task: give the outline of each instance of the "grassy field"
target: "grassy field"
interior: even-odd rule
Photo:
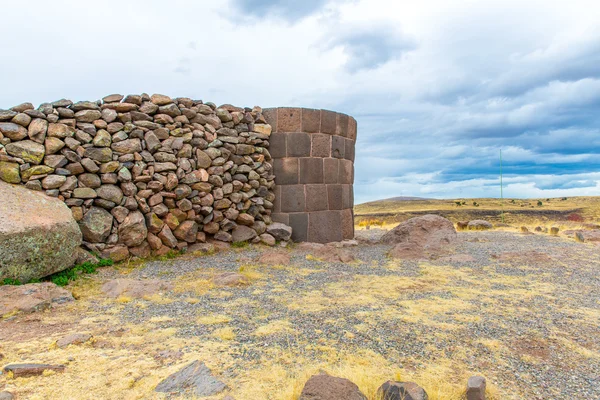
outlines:
[[[600,224],[600,197],[572,197],[568,198],[521,199],[506,199],[502,200],[491,198],[431,200],[380,200],[356,205],[354,209],[355,215],[355,223],[360,226],[398,223],[413,217],[426,214],[437,214],[445,217],[454,222],[481,219],[497,224],[502,222],[502,213],[506,224],[530,226],[546,226],[553,225],[569,227],[575,227],[586,224]]]

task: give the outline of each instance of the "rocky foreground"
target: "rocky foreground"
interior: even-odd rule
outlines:
[[[2,366],[35,362],[63,368],[28,377],[0,374],[0,389],[25,399],[58,398],[167,398],[180,390],[168,378],[188,368],[198,380],[210,386],[210,399],[298,399],[310,377],[321,372],[350,380],[367,399],[374,399],[380,386],[387,381],[415,382],[433,399],[457,399],[464,395],[468,376],[479,374],[487,379],[487,399],[538,399],[561,398],[593,399],[600,397],[600,314],[599,247],[593,242],[582,243],[560,236],[491,231],[457,232],[452,253],[408,260],[389,257],[396,244],[344,243],[338,247],[303,244],[277,250],[257,245],[203,256],[187,255],[176,259],[117,266],[70,285],[76,301],[65,301],[45,312],[10,314],[0,321],[0,356]]]

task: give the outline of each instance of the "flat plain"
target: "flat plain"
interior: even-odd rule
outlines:
[[[353,261],[323,261],[312,248],[296,244],[274,250],[260,245],[237,248],[202,256],[189,253],[172,259],[125,263],[102,269],[98,275],[88,275],[69,285],[78,301],[40,313],[5,316],[0,322],[0,353],[5,356],[1,363],[38,362],[67,365],[65,372],[26,379],[0,375],[0,390],[9,390],[24,399],[160,399],[168,397],[153,390],[161,380],[195,360],[203,361],[228,388],[210,400],[230,395],[237,399],[296,399],[309,376],[322,371],[354,381],[370,400],[375,400],[377,387],[389,379],[414,381],[426,389],[430,399],[463,399],[467,377],[477,374],[487,377],[489,399],[600,398],[600,247],[596,241],[576,242],[570,235],[538,233],[520,234],[519,224],[489,231],[459,232],[459,244],[452,255],[431,260],[413,261],[389,258],[390,245],[375,243],[385,229],[357,227],[358,245],[341,249],[352,256]],[[165,282],[170,287],[140,298],[125,296],[109,298],[100,287],[113,279]],[[579,212],[585,221],[548,220],[545,225],[577,226],[596,221],[583,207],[565,207],[566,216]],[[84,344],[58,348],[54,342],[70,333],[89,333],[94,337]],[[241,273],[249,284],[233,287],[216,284],[214,279],[225,272]],[[260,262],[261,257],[275,251],[287,261],[277,264]],[[480,205],[477,210],[487,209],[483,198]],[[538,219],[529,221],[534,225],[543,223]]]

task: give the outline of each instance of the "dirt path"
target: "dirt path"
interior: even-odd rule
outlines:
[[[353,380],[371,400],[377,387],[387,379],[414,380],[426,389],[431,399],[458,399],[468,376],[477,372],[487,377],[493,397],[505,399],[600,398],[600,247],[543,235],[521,235],[504,232],[459,233],[462,241],[454,257],[425,262],[411,262],[388,259],[389,246],[363,245],[349,249],[357,260],[346,264],[321,262],[308,251],[289,249],[290,265],[264,266],[256,261],[267,248],[252,247],[195,258],[190,256],[128,268],[106,269],[99,275],[73,284],[77,303],[43,313],[0,321],[0,351],[5,357],[1,363],[32,361],[67,364],[65,374],[13,380],[0,375],[0,385],[26,399],[50,398],[103,399],[165,398],[152,391],[159,381],[192,360],[203,360],[230,388],[214,399],[230,394],[237,399],[294,399],[309,376],[321,369]],[[114,278],[159,279],[173,283],[172,290],[139,299],[108,299],[100,290],[101,283]],[[88,332],[94,334],[94,342],[59,350],[52,343],[70,332]],[[212,277],[226,271],[242,273],[252,283],[245,287],[223,287],[212,284]]]

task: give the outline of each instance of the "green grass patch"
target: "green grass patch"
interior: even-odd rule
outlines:
[[[59,286],[66,286],[68,283],[77,279],[84,274],[93,274],[97,272],[97,268],[102,267],[111,266],[113,265],[113,261],[109,259],[101,259],[96,263],[86,262],[79,264],[67,269],[48,276],[41,279],[33,279],[26,283],[38,283],[42,281],[50,281]],[[18,280],[9,278],[4,278],[0,283],[0,285],[22,285],[23,283]]]

